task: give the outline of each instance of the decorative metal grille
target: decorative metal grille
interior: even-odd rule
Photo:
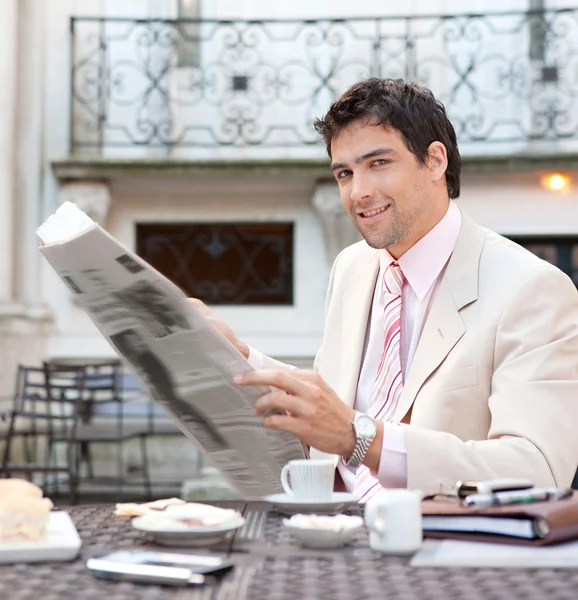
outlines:
[[[293,223],[260,223],[160,224],[137,224],[137,253],[160,272],[171,280],[190,296],[198,298],[210,304],[281,305],[291,305],[293,301]]]
[[[311,124],[350,83],[368,76],[401,77],[427,85],[446,104],[461,144],[546,141],[578,138],[578,8],[519,12],[391,18],[283,21],[247,21],[90,19],[72,18],[71,150],[90,148],[97,151],[118,147],[310,146],[318,143]],[[182,62],[183,48],[195,48],[195,60]]]
[[[556,266],[568,275],[578,288],[578,237],[558,236],[554,237],[546,236],[507,236],[513,241],[521,245],[542,259]]]

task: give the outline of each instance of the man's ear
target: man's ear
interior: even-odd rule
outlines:
[[[438,141],[433,141],[428,148],[428,155],[426,161],[427,168],[430,172],[431,181],[437,182],[444,178],[448,163],[447,156],[447,152],[444,144]]]

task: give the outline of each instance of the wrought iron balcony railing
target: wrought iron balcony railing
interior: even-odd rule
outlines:
[[[537,143],[559,150],[562,141],[578,141],[578,9],[453,16],[295,21],[222,21],[98,19],[72,18],[71,150],[99,153],[126,148],[164,147],[169,152],[184,148],[320,147],[311,124],[350,83],[371,75],[406,78],[429,86],[447,106],[464,152],[488,152],[480,148],[524,149]]]

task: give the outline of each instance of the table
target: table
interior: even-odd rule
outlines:
[[[236,564],[235,570],[218,584],[196,588],[165,587],[99,580],[86,570],[84,564],[87,558],[118,549],[153,547],[145,534],[132,528],[129,521],[113,517],[113,505],[67,507],[83,541],[81,556],[72,563],[17,564],[0,567],[0,599],[15,600],[165,600],[311,600],[315,599],[342,600],[414,600],[466,599],[471,600],[509,600],[516,597],[531,600],[574,600],[578,595],[578,570],[564,569],[529,569],[411,568],[407,557],[382,556],[369,550],[366,532],[360,533],[354,545],[336,550],[313,550],[301,548],[282,527],[282,517],[263,503],[228,502],[217,504],[236,508],[245,514],[246,524],[232,539],[207,549],[176,550],[217,554],[230,557]],[[353,506],[350,513],[361,515],[361,507]]]

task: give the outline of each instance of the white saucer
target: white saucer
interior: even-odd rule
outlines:
[[[300,513],[327,514],[335,514],[341,512],[350,506],[356,501],[352,494],[343,492],[334,492],[330,501],[311,501],[297,500],[291,495],[284,493],[270,495],[265,497],[264,500],[274,505],[280,512],[291,515]]]
[[[143,516],[132,519],[132,523],[133,527],[152,536],[155,542],[161,545],[177,547],[193,547],[210,545],[219,543],[231,532],[241,527],[245,524],[245,520],[241,517],[226,522],[219,526],[190,528],[185,530],[166,528],[161,529],[157,528],[150,528],[146,526],[146,520],[143,525]]]

